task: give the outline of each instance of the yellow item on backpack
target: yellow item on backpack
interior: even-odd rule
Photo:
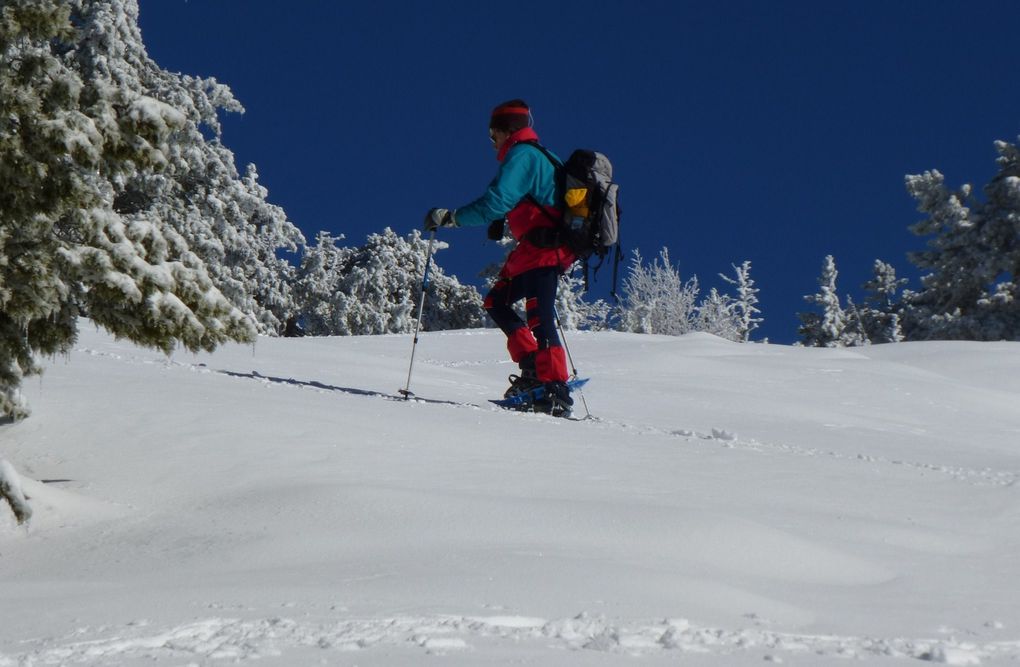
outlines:
[[[586,217],[589,212],[587,204],[588,188],[573,188],[566,190],[564,197],[565,202],[572,215],[580,217]]]

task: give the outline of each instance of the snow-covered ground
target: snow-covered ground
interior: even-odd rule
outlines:
[[[1012,665],[1020,661],[1020,344],[934,343],[828,350],[732,343],[701,334],[678,338],[578,332],[568,338],[576,364],[591,380],[584,395],[597,421],[576,422],[496,410],[485,402],[501,393],[509,371],[498,331],[423,334],[412,389],[427,401],[386,400],[406,381],[409,336],[264,340],[206,355],[165,357],[96,332],[86,323],[77,349],[24,387],[35,414],[22,423],[0,427],[0,456],[16,468],[35,515],[26,531],[0,506],[0,665],[218,665],[258,659],[258,665],[710,665],[904,663]]]

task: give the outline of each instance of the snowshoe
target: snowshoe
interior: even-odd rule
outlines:
[[[588,382],[588,378],[576,378],[564,383],[550,383],[546,384],[538,383],[537,387],[525,393],[520,393],[501,399],[496,399],[489,401],[506,409],[528,412],[541,412],[555,416],[564,417],[570,416],[573,403],[570,397],[570,391],[581,387]],[[547,387],[550,391],[547,397]]]

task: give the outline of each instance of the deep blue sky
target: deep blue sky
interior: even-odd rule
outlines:
[[[496,103],[519,96],[530,102],[543,143],[563,155],[576,147],[598,148],[614,161],[625,213],[621,233],[625,249],[639,248],[648,259],[666,245],[684,277],[698,275],[704,288],[723,285],[716,274],[751,259],[766,322],[758,333],[777,342],[793,342],[804,295],[815,291],[824,255],[834,254],[840,273],[840,289],[857,297],[876,257],[892,263],[905,276],[915,276],[905,254],[924,245],[906,229],[920,217],[903,187],[903,175],[937,167],[954,187],[968,181],[982,186],[995,172],[994,139],[1015,140],[1020,131],[1020,93],[1015,44],[1020,2],[911,0],[888,2],[672,2],[668,1],[362,2],[251,0],[140,0],[141,27],[149,53],[164,69],[214,78],[229,84],[248,112],[226,117],[223,142],[236,153],[239,168],[254,161],[273,202],[282,206],[310,240],[320,228],[344,234],[352,245],[388,225],[403,233],[419,226],[427,208],[460,206],[480,195],[497,168],[487,137],[488,112]],[[477,271],[502,254],[480,228],[442,233],[451,246],[438,257],[446,271],[474,284]]]

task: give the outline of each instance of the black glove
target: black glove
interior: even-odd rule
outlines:
[[[441,227],[452,228],[458,226],[450,210],[442,208],[433,208],[426,214],[424,222],[424,230],[428,232],[434,231]]]
[[[488,227],[487,236],[490,240],[498,241],[503,238],[505,229],[505,217],[497,220],[492,221]]]

